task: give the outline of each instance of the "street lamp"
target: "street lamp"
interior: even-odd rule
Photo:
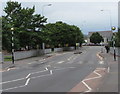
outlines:
[[[108,11],[109,13],[110,25],[110,29],[111,31],[112,24],[111,13],[111,11],[109,10],[100,10],[103,11]]]
[[[14,28],[11,28],[12,34],[12,64],[14,64]]]
[[[51,6],[53,4],[46,4],[42,6],[42,16],[44,16],[44,8],[47,6]]]
[[[46,4],[42,6],[42,16],[44,16],[43,12],[44,14],[44,8],[48,6],[51,6],[53,4]],[[45,43],[42,43],[42,48],[44,51],[45,47]]]
[[[114,61],[116,61],[116,56],[115,43],[115,34],[113,32],[113,42],[114,54]],[[111,30],[115,30],[117,28],[113,26],[112,28],[111,26]]]

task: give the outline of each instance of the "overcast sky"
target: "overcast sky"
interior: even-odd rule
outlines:
[[[79,27],[82,31],[84,34],[88,34],[89,31],[105,31],[110,30],[110,21],[113,27],[114,26],[118,27],[118,0],[89,0],[89,2],[86,0],[66,0],[66,2],[61,0],[56,1],[54,0],[44,0],[44,3],[43,0],[31,0],[24,2],[25,0],[15,0],[22,3],[22,7],[33,7],[35,4],[35,9],[36,7],[35,13],[40,14],[42,14],[42,10],[43,11],[43,15],[48,18],[48,23],[55,23],[57,21],[62,21],[71,25],[75,25]],[[3,9],[4,8],[5,4],[5,0],[2,4]],[[43,5],[48,5],[46,4],[52,4],[52,6],[45,6]],[[100,11],[103,10],[105,11]],[[2,14],[4,14],[3,12]]]

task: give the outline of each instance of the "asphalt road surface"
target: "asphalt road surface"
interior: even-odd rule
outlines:
[[[77,85],[83,81],[86,77],[94,71],[94,73],[100,77],[101,75],[97,73],[98,72],[93,70],[96,70],[98,68],[104,69],[108,67],[106,63],[103,61],[101,61],[101,60],[97,54],[101,51],[101,47],[86,47],[82,52],[81,54],[74,54],[74,51],[69,52],[59,53],[55,56],[47,58],[48,59],[42,59],[38,61],[32,62],[34,63],[29,63],[26,65],[22,64],[24,65],[20,67],[15,67],[15,68],[9,71],[6,71],[2,73],[2,83],[1,82],[0,84],[2,84],[2,90],[4,92],[68,92],[72,90]],[[79,86],[82,87],[86,87],[86,89],[84,89],[84,92],[91,90],[92,90],[92,88],[88,86],[84,81],[83,84]]]

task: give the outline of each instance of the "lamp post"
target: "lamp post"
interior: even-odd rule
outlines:
[[[115,34],[113,32],[113,42],[114,54],[114,61],[116,61],[116,56],[115,43]],[[112,28],[111,26],[111,30],[115,30],[117,28],[113,26]]]
[[[12,34],[12,64],[14,64],[14,28],[11,28]]]
[[[47,6],[51,6],[53,4],[46,4],[42,6],[42,16],[44,16],[44,8]]]
[[[44,16],[44,8],[48,6],[51,6],[53,4],[46,4],[42,6],[42,16]],[[44,51],[45,47],[45,43],[42,43],[42,48]]]
[[[108,11],[109,12],[109,16],[110,24],[110,29],[111,31],[112,24],[111,13],[111,11],[109,10],[100,10],[103,11]]]

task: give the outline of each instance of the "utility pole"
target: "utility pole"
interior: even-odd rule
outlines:
[[[14,28],[11,28],[12,34],[12,64],[14,64]]]
[[[42,16],[44,16],[44,8],[48,6],[51,6],[53,4],[46,4],[42,6]],[[45,43],[42,43],[42,48],[44,51],[45,47]]]

